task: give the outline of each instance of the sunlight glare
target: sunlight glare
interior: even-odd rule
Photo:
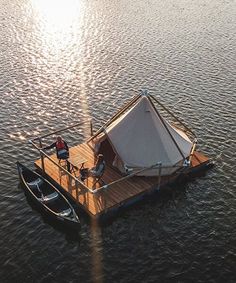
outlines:
[[[54,51],[63,50],[70,44],[72,44],[73,39],[75,38],[74,34],[79,32],[80,23],[81,23],[82,12],[81,5],[82,1],[72,0],[31,0],[32,7],[35,21],[40,30],[42,40],[45,45],[53,47]]]
[[[55,31],[56,30],[65,30],[72,24],[74,20],[80,16],[81,1],[71,0],[31,0],[34,8],[34,10],[39,17],[43,18],[46,23],[48,28]]]

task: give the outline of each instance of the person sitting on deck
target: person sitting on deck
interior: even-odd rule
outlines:
[[[105,169],[105,161],[103,155],[104,154],[99,154],[97,158],[97,160],[95,166],[90,169],[86,168],[80,170],[81,177],[81,181],[83,181],[90,176],[98,178],[102,176]]]
[[[69,149],[67,143],[63,140],[61,136],[58,136],[56,141],[50,145],[43,148],[41,149],[45,150],[53,148],[57,148],[56,149],[57,158],[60,160],[66,160],[69,158]],[[70,173],[70,163],[67,161],[67,169]]]

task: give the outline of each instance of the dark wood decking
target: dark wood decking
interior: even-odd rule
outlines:
[[[67,192],[72,196],[75,201],[79,204],[92,216],[97,216],[128,202],[146,193],[156,186],[157,188],[158,181],[158,177],[132,177],[121,182],[115,184],[106,190],[102,190],[98,194],[94,194],[83,189],[75,189],[75,180],[70,180],[72,179],[48,159],[44,159],[45,170],[46,174],[62,187]],[[81,158],[86,159],[85,167],[90,168],[94,166],[95,160],[95,156],[91,148],[85,143],[84,143],[71,148],[70,149],[70,157],[81,155]],[[121,178],[123,176],[111,167],[106,165],[106,169],[102,178],[102,183],[100,182],[94,185],[94,178],[90,177],[85,182],[86,186],[92,189],[99,189],[102,185],[110,183]],[[209,160],[205,155],[195,151],[192,160],[192,167],[198,167],[208,162]],[[164,184],[174,180],[175,176],[161,177],[161,184],[163,187]],[[41,161],[40,159],[35,161],[35,165],[38,169],[42,169]],[[55,153],[50,157],[58,163]],[[79,177],[79,170],[76,170],[75,175]]]

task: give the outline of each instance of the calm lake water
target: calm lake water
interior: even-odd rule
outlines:
[[[0,282],[205,282],[236,282],[236,189],[235,184],[236,88],[236,3],[232,0],[168,0],[164,1],[156,0],[142,1],[118,0],[0,0],[0,154],[1,158],[0,167]],[[205,175],[186,184],[173,187],[121,213],[117,218],[102,226],[91,223],[83,216],[81,234],[76,237],[59,230],[48,223],[29,205],[19,185],[15,162],[18,160],[33,168],[33,160],[39,156],[26,142],[31,138],[92,116],[97,127],[142,88],[146,88],[157,98],[194,129],[199,139],[199,148],[216,161],[216,166]],[[82,140],[89,134],[86,126],[77,132],[77,139],[66,137],[70,145]]]

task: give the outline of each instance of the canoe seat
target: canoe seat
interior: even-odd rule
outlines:
[[[72,211],[71,210],[69,207],[68,209],[64,210],[57,214],[60,216],[65,217],[70,215]]]
[[[57,192],[53,192],[53,193],[46,195],[42,197],[41,198],[42,202],[46,203],[51,202],[55,200],[59,197],[59,194]]]
[[[30,182],[27,182],[28,186],[33,189],[33,188],[37,188],[41,186],[42,185],[44,181],[40,178],[38,178]]]

